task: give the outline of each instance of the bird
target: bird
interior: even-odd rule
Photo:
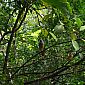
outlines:
[[[40,38],[39,45],[39,51],[41,52],[40,55],[43,56],[45,55],[44,46],[44,41],[41,39]]]

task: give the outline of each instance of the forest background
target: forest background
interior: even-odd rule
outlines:
[[[0,85],[51,85],[84,85],[85,83],[85,1],[83,0],[0,0]],[[44,44],[43,51],[39,51],[39,44],[40,40],[43,40],[43,46]],[[44,55],[41,55],[42,52],[44,52]]]

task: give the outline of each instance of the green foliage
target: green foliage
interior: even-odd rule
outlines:
[[[56,36],[52,33],[50,31],[50,33],[57,43],[57,39]]]
[[[73,40],[72,41],[73,47],[74,47],[77,52],[79,50],[79,46],[77,42]]]
[[[85,30],[85,26],[81,26],[80,28],[80,32],[81,31]]]
[[[56,7],[61,8],[63,8],[61,6],[63,5],[64,7],[64,3],[68,2],[66,1],[68,0],[43,0],[43,1],[52,6],[58,8]]]
[[[32,83],[28,85],[68,85],[66,84],[73,85],[84,85],[85,83],[85,55],[85,15],[84,17],[85,9],[85,4],[84,0],[37,0],[39,1],[33,0],[0,0],[0,85],[21,85],[30,83]],[[41,38],[44,42],[44,48],[43,52],[45,52],[45,56],[41,56],[41,54],[39,48],[39,42]],[[7,64],[7,65],[4,64],[8,63]]]
[[[41,0],[45,3],[46,7],[47,5],[51,5],[51,6],[60,10],[65,13],[66,12],[68,11],[71,15],[72,13],[72,9],[69,2],[66,1],[68,0]],[[67,9],[68,9],[68,10],[67,11]]]
[[[62,25],[56,25],[54,28],[55,32],[58,33],[58,32],[61,33],[65,31],[64,26]]]

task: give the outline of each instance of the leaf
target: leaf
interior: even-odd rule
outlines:
[[[40,32],[42,31],[40,30],[38,30],[33,33],[31,33],[31,36],[38,37]]]
[[[47,37],[48,33],[49,32],[45,29],[41,29],[42,35],[45,37]]]
[[[82,39],[83,42],[85,42],[85,39]]]
[[[72,31],[71,36],[72,40],[76,40],[77,38],[76,34],[73,32]]]
[[[81,31],[85,30],[85,26],[81,26],[80,28],[80,32]]]
[[[72,13],[72,8],[69,3],[68,1],[67,3],[67,7],[70,13],[71,15]]]
[[[83,54],[81,53],[79,53],[80,58],[82,59],[83,58]]]
[[[47,15],[45,15],[43,19],[43,21],[46,20],[44,21],[49,21],[47,20],[53,16],[50,14]]]
[[[76,23],[79,28],[82,24],[82,22],[80,18],[76,18],[75,21],[75,25]]]
[[[77,51],[79,50],[79,46],[77,42],[73,40],[72,41],[73,46],[76,52]]]
[[[50,31],[51,36],[55,39],[56,43],[58,40],[55,35],[51,32]]]
[[[65,30],[63,25],[56,25],[54,28],[55,32],[64,32]]]
[[[60,3],[64,3],[68,1],[66,0],[41,0],[52,6],[56,6],[60,4]]]
[[[60,10],[65,11],[65,6],[67,3],[66,4],[67,0],[42,0],[46,6],[49,5],[53,6],[51,7],[62,9]]]

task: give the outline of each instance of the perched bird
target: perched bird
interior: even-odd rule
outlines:
[[[41,39],[40,38],[39,45],[39,51],[42,53],[39,55],[44,56],[45,55],[44,46],[44,41]]]
[[[72,52],[69,52],[67,58],[68,61],[72,60],[73,58],[74,57]]]

